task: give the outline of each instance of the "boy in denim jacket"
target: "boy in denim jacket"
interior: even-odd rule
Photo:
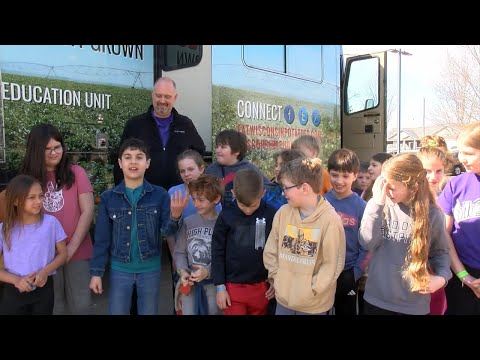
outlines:
[[[124,174],[124,180],[118,185],[102,193],[96,220],[94,250],[90,265],[90,288],[97,294],[103,293],[102,281],[108,256],[111,260],[110,272],[109,315],[128,315],[130,311],[132,292],[135,286],[137,293],[137,307],[139,315],[158,315],[159,304],[162,238],[177,230],[182,211],[189,197],[182,198],[177,195],[172,196],[172,202],[164,188],[151,184],[143,177],[150,164],[150,154],[144,142],[138,139],[131,138],[124,141],[120,147],[118,163]]]

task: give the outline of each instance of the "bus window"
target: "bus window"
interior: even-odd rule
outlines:
[[[372,58],[353,61],[350,66],[349,81],[347,91],[347,99],[345,111],[349,114],[369,109],[378,106],[379,90],[379,85],[378,58]]]
[[[242,48],[242,55],[244,64],[248,67],[266,71],[286,74],[285,45],[244,45]]]
[[[159,49],[159,59],[158,59],[161,70],[165,71],[169,71],[181,69],[191,67],[197,66],[201,62],[202,58],[202,45],[160,45],[158,51]]]
[[[287,75],[295,75],[302,78],[320,82],[323,80],[323,76],[322,72],[323,68],[322,53],[322,45],[312,45],[290,46],[287,45]]]
[[[255,69],[281,74],[298,79],[321,83],[323,80],[323,54],[321,45],[244,45],[242,48],[242,58],[245,66]]]
[[[345,75],[342,92],[342,146],[351,149],[364,161],[368,161],[372,154],[386,151],[386,105],[385,101],[386,67],[386,51],[381,53],[355,56],[346,59]]]

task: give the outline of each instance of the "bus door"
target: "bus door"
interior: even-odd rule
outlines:
[[[345,60],[345,69],[342,75],[342,88],[341,92],[342,100],[342,147],[348,148],[354,151],[362,161],[368,161],[374,153],[386,151],[386,114],[387,52],[350,57]]]

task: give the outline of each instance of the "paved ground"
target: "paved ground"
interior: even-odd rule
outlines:
[[[170,262],[168,258],[166,245],[162,254],[162,269],[160,283],[160,292],[159,311],[160,315],[173,315],[173,297]],[[109,277],[108,272],[104,277],[104,291],[101,296],[93,294],[93,315],[108,315],[108,301]]]

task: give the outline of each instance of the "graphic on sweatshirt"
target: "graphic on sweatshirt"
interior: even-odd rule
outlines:
[[[402,241],[405,243],[411,241],[410,237],[412,228],[410,222],[403,221],[399,222],[398,220],[392,220],[386,221],[388,220],[383,219],[381,229],[381,233],[383,237],[387,240],[395,241],[398,242]]]
[[[190,255],[192,264],[197,264],[201,265],[206,266],[210,265],[211,261],[211,240],[213,229],[209,227],[198,227],[187,231],[187,237],[188,241],[187,252]]]
[[[342,221],[344,227],[353,227],[358,225],[358,219],[353,215],[337,211],[337,214],[341,217]]]
[[[297,263],[314,264],[317,252],[318,252],[318,247],[320,236],[320,229],[301,228],[291,225],[287,225],[285,234],[282,241],[280,254],[280,258]]]
[[[480,198],[473,200],[467,200],[462,202],[458,199],[456,203],[453,210],[454,217],[457,223],[467,220],[477,219],[480,218]]]
[[[47,190],[44,195],[43,206],[46,211],[51,212],[58,212],[64,207],[64,203],[63,190],[55,191],[55,187],[52,181],[48,181],[47,186]]]
[[[236,173],[234,172],[231,173],[225,176],[224,180],[223,178],[224,191],[231,199],[230,203],[235,201],[235,197],[232,191],[233,190],[233,186],[234,180]]]

